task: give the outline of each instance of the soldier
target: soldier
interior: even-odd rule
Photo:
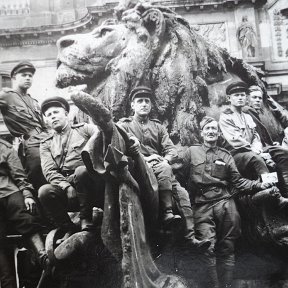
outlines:
[[[24,61],[19,63],[12,69],[11,74],[13,89],[5,88],[0,92],[0,109],[5,123],[10,133],[15,137],[19,137],[21,142],[19,149],[19,154],[22,164],[25,169],[28,176],[28,180],[32,183],[37,193],[38,188],[46,182],[41,170],[39,150],[40,141],[43,137],[42,133],[46,131],[44,122],[40,112],[40,108],[37,101],[29,95],[27,91],[31,86],[36,68],[28,61]]]
[[[126,130],[129,136],[136,137],[140,142],[140,150],[148,164],[152,167],[154,173],[157,179],[159,187],[159,195],[160,217],[165,228],[173,222],[180,220],[179,216],[173,214],[172,207],[172,193],[175,193],[176,201],[185,226],[185,235],[186,243],[190,246],[204,249],[209,247],[210,242],[205,240],[199,241],[194,237],[194,222],[193,215],[188,193],[176,180],[174,176],[170,165],[178,156],[177,150],[163,125],[156,119],[149,119],[149,115],[151,110],[151,102],[152,92],[150,88],[144,86],[140,86],[133,89],[130,95],[131,107],[134,111],[134,116],[130,118],[124,118],[119,121],[119,125]]]
[[[75,231],[75,227],[66,211],[78,211],[80,202],[80,208],[81,230],[92,229],[92,212],[93,204],[97,204],[98,207],[103,208],[104,187],[104,183],[100,178],[90,177],[84,164],[81,157],[82,150],[91,136],[95,133],[99,133],[99,129],[94,125],[84,123],[75,125],[69,123],[68,115],[70,107],[67,101],[60,97],[51,97],[42,102],[41,110],[54,132],[53,134],[42,141],[40,147],[41,164],[44,175],[49,183],[42,186],[39,190],[39,198],[41,203],[46,211],[54,220],[56,225],[68,231],[63,240]]]
[[[231,287],[231,283],[233,278],[233,271],[235,262],[234,249],[235,240],[240,236],[240,220],[235,203],[231,196],[231,185],[245,193],[252,193],[272,186],[271,183],[263,183],[241,178],[231,154],[226,150],[216,146],[219,134],[218,125],[217,121],[211,117],[204,117],[200,124],[201,134],[204,144],[192,146],[186,150],[183,156],[183,168],[188,174],[188,181],[189,193],[193,196],[195,205],[194,217],[195,219],[195,232],[198,239],[207,239],[211,241],[211,245],[208,251],[203,256],[204,261],[208,270],[205,275],[208,287],[218,288],[219,287]],[[220,282],[222,286],[219,286],[218,277]],[[219,273],[217,276],[217,269]]]
[[[283,196],[288,197],[288,151],[285,147],[281,147],[279,143],[273,140],[268,131],[263,123],[263,116],[264,118],[262,107],[263,109],[263,93],[262,89],[258,86],[251,86],[248,90],[248,102],[249,106],[244,106],[243,111],[249,114],[253,119],[256,125],[256,129],[260,137],[265,152],[269,153],[265,160],[266,161],[266,165],[272,169],[276,168],[278,175],[279,183],[281,192]]]
[[[26,248],[30,248],[35,252],[40,264],[43,268],[48,269],[49,263],[42,238],[39,232],[41,227],[36,221],[33,215],[35,212],[35,202],[32,195],[33,191],[33,188],[31,184],[27,182],[26,175],[16,152],[10,143],[0,139],[0,248],[0,268],[1,288],[17,288],[14,268],[11,264],[11,259],[8,258],[7,253],[7,249],[4,248],[6,239],[7,230],[14,233],[21,234],[28,244]]]
[[[263,151],[263,146],[259,135],[256,130],[256,125],[252,118],[249,114],[243,112],[242,109],[246,104],[247,93],[247,85],[243,82],[233,82],[227,87],[226,92],[231,105],[220,114],[219,125],[224,137],[229,144],[228,148],[233,156],[236,164],[239,171],[244,177],[254,179],[260,178],[262,174],[269,173],[269,171],[261,154]]]

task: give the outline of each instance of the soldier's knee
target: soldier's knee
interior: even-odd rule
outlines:
[[[51,196],[51,192],[55,190],[54,189],[52,185],[50,184],[45,184],[39,188],[38,192],[38,196],[40,200],[40,202],[43,202],[44,201]]]
[[[86,167],[84,166],[80,166],[76,168],[74,174],[75,179],[77,182],[81,182],[86,180],[86,179],[90,177]]]

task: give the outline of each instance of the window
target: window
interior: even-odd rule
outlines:
[[[11,88],[12,85],[10,76],[8,75],[10,74],[2,73],[0,71],[0,89],[7,87]]]

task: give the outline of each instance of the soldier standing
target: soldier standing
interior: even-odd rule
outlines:
[[[48,269],[48,265],[49,263],[42,238],[39,232],[41,227],[36,221],[34,217],[36,205],[32,195],[33,191],[33,188],[31,184],[27,182],[26,175],[16,152],[10,143],[0,139],[0,248],[0,270],[1,288],[15,288],[17,287],[16,283],[15,272],[11,262],[12,262],[7,255],[7,249],[5,249],[7,230],[14,233],[21,234],[28,244],[27,248],[31,248],[36,254],[40,264],[44,269]]]
[[[219,287],[227,288],[231,286],[235,261],[234,249],[235,241],[240,235],[241,230],[240,223],[240,218],[234,201],[231,196],[231,185],[245,193],[250,194],[272,186],[274,184],[250,180],[241,177],[237,169],[232,156],[227,150],[216,146],[219,134],[218,123],[213,117],[204,117],[200,124],[201,134],[204,144],[192,146],[186,150],[183,156],[183,160],[184,168],[188,174],[188,185],[190,194],[193,196],[194,200],[195,233],[199,240],[203,239],[207,239],[211,241],[211,245],[208,251],[204,253],[203,258],[208,271],[205,275],[205,281],[208,287],[218,288]]]
[[[46,182],[41,170],[39,151],[40,141],[46,134],[45,124],[41,115],[40,108],[37,101],[29,95],[27,91],[31,87],[33,80],[33,76],[36,70],[34,66],[29,61],[24,61],[19,63],[12,69],[11,74],[13,88],[4,88],[0,93],[0,109],[5,123],[10,133],[15,137],[19,137],[21,142],[19,149],[19,156],[28,176],[28,181],[32,183],[37,193],[38,188]]]
[[[100,133],[98,127],[94,125],[85,123],[73,125],[70,124],[68,116],[70,107],[68,103],[64,98],[58,97],[51,97],[42,102],[41,110],[54,132],[53,134],[42,141],[40,147],[41,164],[44,175],[49,183],[42,186],[39,190],[39,196],[40,202],[46,211],[55,222],[57,226],[62,228],[67,232],[66,238],[74,231],[75,227],[66,211],[78,211],[80,202],[80,211],[81,227],[83,231],[92,228],[92,214],[93,204],[97,203],[97,207],[103,208],[104,194],[104,181],[100,178],[90,177],[81,157],[81,153],[87,142],[94,133]]]

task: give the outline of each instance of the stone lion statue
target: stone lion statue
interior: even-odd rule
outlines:
[[[129,93],[136,85],[148,83],[154,92],[154,116],[163,122],[166,126],[174,143],[180,147],[187,146],[200,142],[199,123],[204,115],[210,115],[218,119],[221,110],[226,104],[225,88],[233,81],[241,79],[250,85],[259,85],[265,92],[265,86],[261,79],[261,71],[244,62],[240,59],[234,58],[226,50],[216,46],[196,33],[186,20],[169,9],[161,6],[154,6],[147,2],[123,1],[116,9],[117,18],[107,20],[90,33],[65,36],[58,40],[58,58],[56,78],[58,87],[63,88],[85,84],[85,90],[79,88],[79,93],[74,93],[72,99],[80,109],[90,115],[103,131],[116,129],[111,127],[111,120],[116,121],[123,117],[129,116],[130,112]],[[263,208],[255,212],[253,207],[247,206],[250,212],[252,221],[247,223],[247,235],[252,239],[277,245],[288,245],[287,232],[287,221],[274,213]],[[274,126],[270,133],[274,139],[278,139],[279,135],[283,128],[272,112],[271,107],[285,113],[284,109],[266,94],[264,106],[268,127]],[[100,105],[103,109],[101,113],[96,112]],[[278,217],[281,221],[277,222]]]

